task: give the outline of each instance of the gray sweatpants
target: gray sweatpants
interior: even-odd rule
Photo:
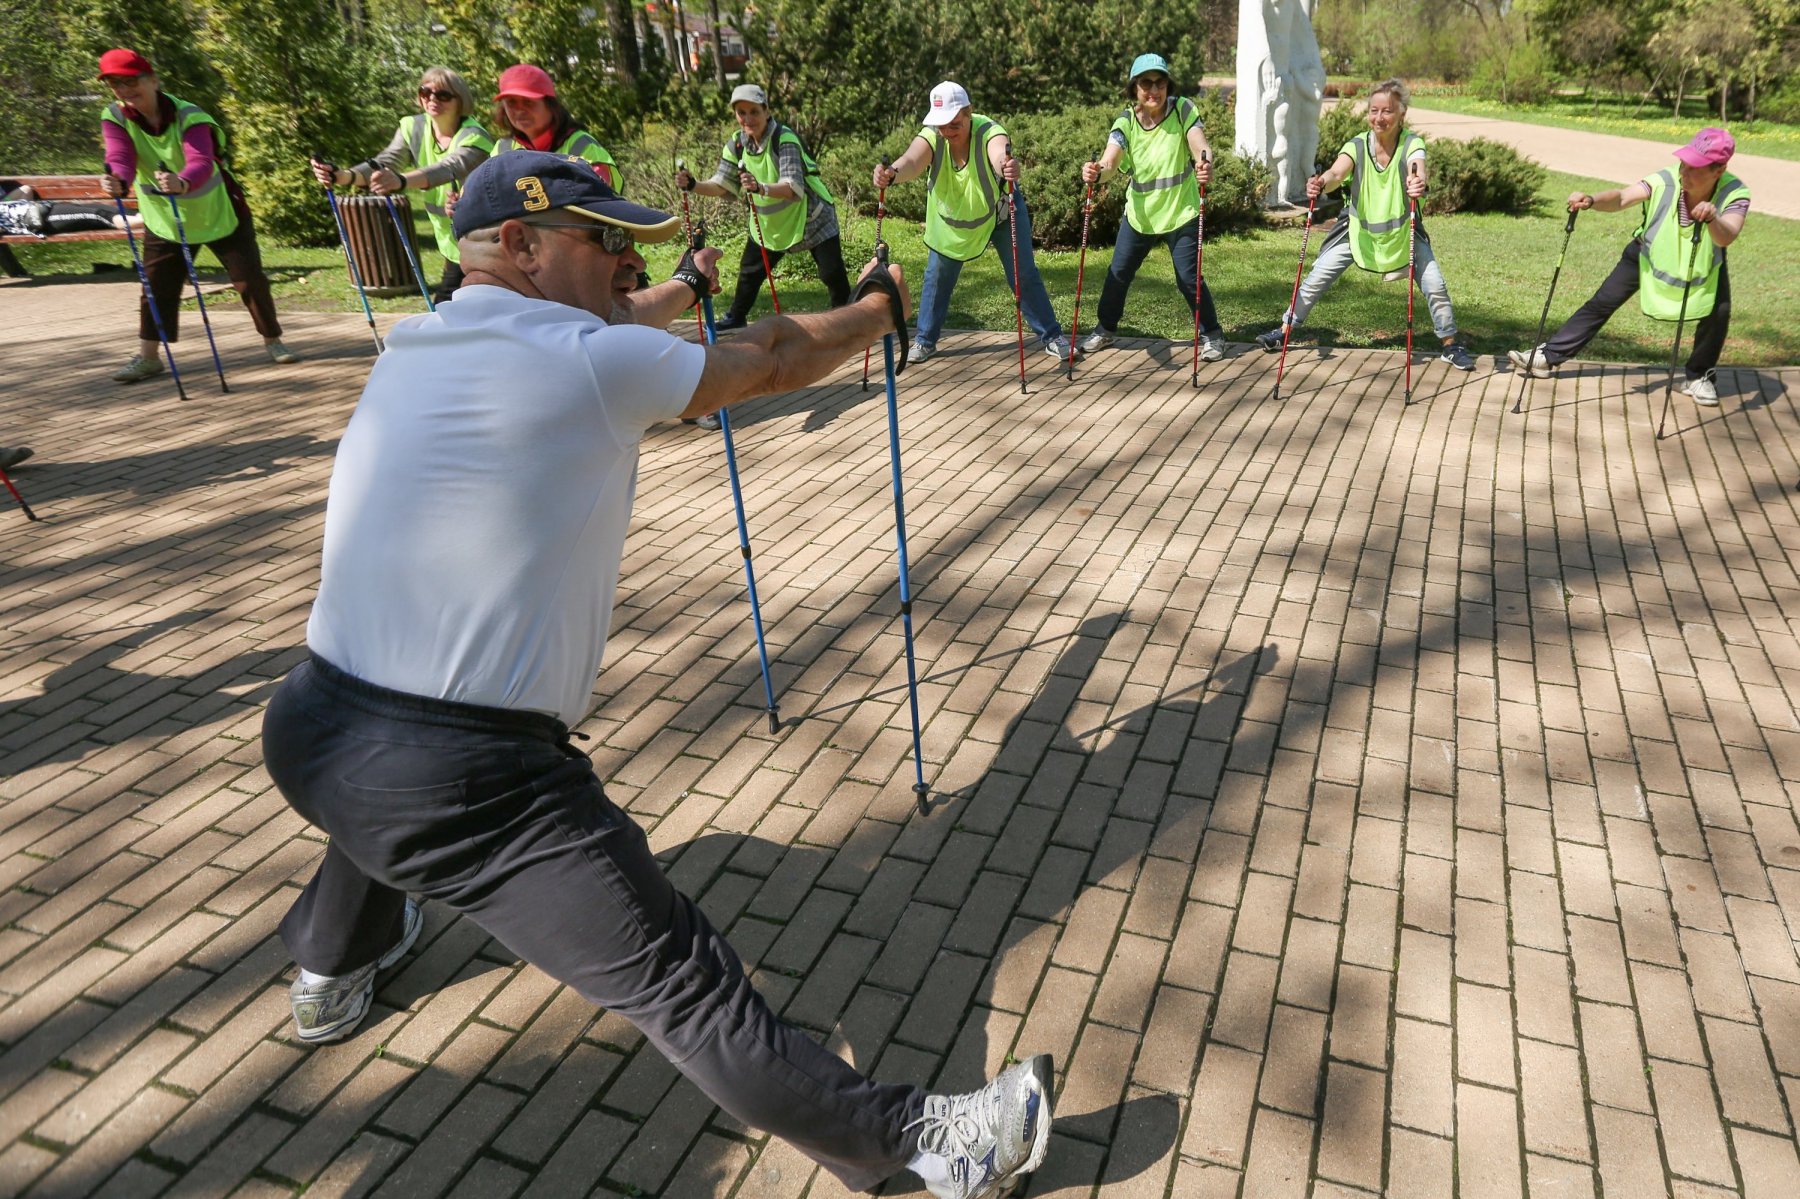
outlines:
[[[852,1189],[869,1190],[904,1167],[916,1151],[918,1133],[905,1127],[923,1111],[924,1093],[916,1087],[873,1082],[775,1015],[748,980],[734,951],[693,902],[674,888],[651,855],[642,829],[606,797],[588,759],[570,745],[565,726],[551,717],[422,698],[366,683],[315,657],[284,679],[265,715],[263,742],[267,769],[291,807],[331,837],[322,865],[282,922],[281,935],[298,964],[318,974],[341,975],[373,962],[399,939],[405,893],[412,892],[459,910],[515,953],[594,1002],[631,1020],[677,1069],[737,1120],[785,1138]]]
[[[1340,220],[1321,246],[1313,265],[1300,285],[1296,301],[1285,318],[1295,328],[1302,324],[1325,290],[1354,264],[1349,238],[1349,221],[1347,216]],[[1425,295],[1433,328],[1440,339],[1454,338],[1457,330],[1446,282],[1426,237],[1421,236],[1416,239],[1414,268],[1419,286]]]

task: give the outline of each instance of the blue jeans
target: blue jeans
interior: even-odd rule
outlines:
[[[1112,259],[1104,283],[1098,311],[1098,328],[1115,332],[1123,315],[1126,294],[1139,268],[1152,247],[1159,242],[1169,245],[1178,284],[1192,312],[1194,307],[1198,222],[1197,218],[1165,234],[1155,235],[1138,232],[1127,219],[1121,221]],[[1199,309],[1202,332],[1212,335],[1221,332],[1210,288],[1202,283]]]
[[[1354,264],[1349,235],[1349,220],[1344,216],[1326,238],[1298,290],[1296,301],[1285,317],[1294,328],[1301,325],[1325,290]],[[1419,288],[1425,297],[1434,331],[1439,338],[1447,341],[1455,337],[1457,330],[1451,301],[1443,274],[1421,225],[1421,235],[1415,239],[1413,266]]]
[[[1016,193],[1019,228],[1019,302],[1026,323],[1039,340],[1046,343],[1062,336],[1063,332],[1036,266],[1032,249],[1029,211],[1023,193]],[[930,250],[919,296],[915,343],[934,349],[948,312],[951,295],[965,263]],[[997,220],[989,242],[998,252],[1009,288],[1014,287],[1011,234],[1007,220]]]

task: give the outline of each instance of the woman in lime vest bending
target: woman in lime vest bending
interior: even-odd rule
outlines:
[[[623,193],[622,179],[613,157],[599,141],[581,127],[557,97],[555,86],[547,72],[532,64],[515,64],[501,72],[493,114],[494,126],[501,131],[493,149],[496,154],[519,148],[540,150],[582,158],[590,162],[601,179],[616,191]]]
[[[368,186],[376,195],[386,196],[412,189],[423,192],[422,201],[445,265],[442,279],[434,294],[434,303],[446,302],[461,283],[462,273],[448,205],[450,191],[494,151],[494,140],[474,118],[475,102],[472,90],[461,75],[445,66],[432,66],[422,74],[416,97],[422,111],[402,119],[388,147],[370,159],[344,170],[315,159],[310,166],[322,185],[337,187],[352,185]]]
[[[171,344],[179,338],[179,298],[187,278],[172,203],[162,192],[175,196],[189,248],[210,248],[226,270],[263,338],[271,361],[284,364],[298,360],[280,341],[281,331],[244,192],[224,164],[225,137],[212,117],[195,106],[165,93],[148,59],[132,49],[109,49],[100,57],[99,74],[117,100],[103,112],[102,126],[106,172],[101,179],[107,194],[120,198],[135,184],[144,225],[143,262],[152,297],[140,303],[139,352],[112,378],[130,384],[162,373],[155,314]]]
[[[683,168],[676,173],[677,186],[701,195],[732,198],[748,191],[760,222],[761,247],[757,220],[751,220],[739,268],[737,286],[728,313],[714,326],[718,332],[744,327],[766,275],[762,258],[765,249],[771,271],[787,252],[809,249],[834,308],[847,303],[850,294],[833,196],[820,178],[818,166],[795,131],[772,118],[764,88],[744,83],[733,90],[729,101],[740,130],[724,146],[713,177],[701,182]]]
[[[931,356],[949,309],[950,298],[963,265],[983,254],[990,244],[995,245],[1009,288],[1015,286],[1010,222],[1016,210],[1018,218],[1018,296],[1023,315],[1047,353],[1065,363],[1071,352],[1036,266],[1032,247],[1030,218],[1023,194],[1017,190],[1021,169],[1005,129],[989,117],[973,113],[969,96],[961,85],[946,80],[932,89],[923,129],[892,166],[875,166],[872,180],[879,189],[926,173],[928,194],[925,239],[929,252],[921,289],[912,362]],[[1015,189],[1010,196],[1003,183]]]
[[[1424,140],[1403,127],[1410,94],[1400,79],[1387,79],[1371,91],[1365,116],[1370,130],[1347,141],[1328,170],[1308,180],[1308,198],[1315,198],[1350,178],[1345,214],[1326,238],[1283,323],[1298,328],[1327,287],[1353,264],[1364,270],[1404,278],[1411,253],[1418,283],[1426,298],[1433,328],[1442,342],[1441,360],[1458,370],[1473,370],[1474,360],[1456,340],[1457,330],[1447,285],[1421,221],[1414,240],[1409,238],[1410,201],[1424,195],[1428,186]],[[1282,349],[1283,329],[1278,327],[1257,337],[1258,345],[1272,354]]]
[[[1715,406],[1719,403],[1714,374],[1728,330],[1731,302],[1725,249],[1740,235],[1751,204],[1749,187],[1725,168],[1736,147],[1732,135],[1722,128],[1707,127],[1674,153],[1680,163],[1679,176],[1667,168],[1631,186],[1594,195],[1578,192],[1568,198],[1569,211],[1618,212],[1633,204],[1642,204],[1640,223],[1616,266],[1594,295],[1546,342],[1528,353],[1508,352],[1515,368],[1548,378],[1553,367],[1577,354],[1635,291],[1645,314],[1657,320],[1679,321],[1685,288],[1687,319],[1698,319],[1684,390],[1700,406]],[[1695,221],[1705,226],[1710,245],[1695,249]]]
[[[1199,312],[1202,337],[1200,355],[1206,361],[1220,361],[1226,354],[1210,288],[1201,287],[1196,301],[1200,184],[1210,182],[1211,170],[1207,143],[1196,106],[1186,98],[1170,99],[1172,84],[1168,62],[1158,54],[1141,54],[1131,64],[1125,95],[1133,102],[1109,129],[1106,148],[1098,160],[1083,165],[1083,176],[1090,184],[1117,166],[1130,176],[1126,207],[1103,288],[1095,328],[1079,348],[1089,354],[1110,344],[1123,314],[1126,294],[1139,268],[1154,244],[1164,242],[1170,249],[1177,281],[1190,310]]]

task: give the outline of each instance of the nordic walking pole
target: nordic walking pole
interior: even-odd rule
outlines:
[[[882,229],[885,216],[885,184],[878,187],[878,197],[877,220],[875,241],[877,245],[883,244]],[[865,357],[862,382],[862,390],[867,391],[869,384],[871,347],[865,347]],[[885,169],[891,169],[891,161],[889,156],[884,154],[881,158],[881,166]]]
[[[161,193],[169,201],[177,230],[179,242],[189,278],[194,288],[197,303],[219,380],[221,393],[230,393],[224,373],[202,294],[195,264],[185,233],[185,226],[180,214],[179,204],[174,193]],[[167,172],[167,164],[159,163],[159,168]]]
[[[1679,357],[1679,351],[1685,323],[1685,317],[1697,254],[1704,226],[1703,222],[1695,221],[1687,270],[1684,277],[1683,295],[1674,342],[1672,347],[1668,378],[1665,390],[1665,400],[1656,436],[1659,441],[1664,437],[1664,428],[1672,400],[1674,376]]]
[[[1027,393],[1026,380],[1022,314],[1021,283],[1018,264],[1018,227],[1019,209],[1017,185],[1008,180],[1007,189],[1009,200],[1013,288],[1015,295],[1015,311],[1018,334],[1018,352],[1021,395]],[[1013,157],[1009,138],[1004,144],[1005,156],[1010,161]]]
[[[773,691],[745,513],[728,410],[721,407],[717,413],[725,447],[729,479],[739,536],[739,547],[743,559],[769,719],[769,730],[772,735],[780,731],[780,719]],[[703,295],[700,301],[706,345],[717,345],[710,295]],[[691,235],[689,242],[690,251],[698,251],[704,245],[704,223]]]
[[[0,469],[0,483],[3,483],[20,507],[29,521],[36,521],[40,519],[25,501],[5,470]]]
[[[897,405],[896,367],[894,356],[894,333],[884,335],[885,382],[895,511],[899,574],[899,592],[904,636],[915,767],[914,792],[922,812],[927,806],[928,789],[923,779],[921,739],[912,620],[912,604],[910,592]],[[885,244],[877,242],[875,251],[880,270],[887,271],[888,250]]]
[[[1204,221],[1207,185],[1199,182],[1199,210],[1197,218],[1196,257],[1196,286],[1194,299],[1193,334],[1192,386],[1197,388],[1199,384],[1198,376],[1199,370],[1201,307],[1204,286],[1203,271],[1203,245]],[[1210,153],[1203,151],[1202,162],[1210,163]]]
[[[764,236],[759,212],[753,199],[753,194],[746,190],[745,201],[751,213],[756,233],[756,240],[764,267],[774,312],[779,315],[781,310]],[[734,147],[738,160],[739,170],[743,172],[743,142],[741,133],[734,138]]]
[[[398,209],[391,195],[382,195],[389,213],[422,295],[430,311],[435,312],[435,304],[432,299],[422,270],[422,266],[414,248],[412,240],[399,214]]]
[[[1072,381],[1074,373],[1081,296],[1085,265],[1085,254],[1088,242],[1092,204],[1093,183],[1088,181],[1083,202],[1083,218],[1076,294],[1071,325],[1069,360],[1067,366],[1068,378]],[[1098,153],[1090,155],[1090,163],[1097,163]]]
[[[691,221],[688,194],[688,190],[678,186],[682,201],[682,216],[684,235],[691,247],[695,244],[694,227]],[[707,330],[707,324],[702,315],[703,304],[697,303],[694,308],[697,323],[704,336]],[[675,163],[678,172],[685,172],[686,168],[683,160],[677,156]],[[713,339],[707,335],[706,340],[707,344],[713,344]]]
[[[1414,299],[1416,276],[1416,247],[1418,236],[1418,207],[1416,198],[1409,195],[1408,288],[1406,351],[1406,377],[1404,403],[1410,404],[1412,396],[1412,374],[1414,318]],[[1408,165],[1409,180],[1417,175],[1415,170],[1419,160],[1415,158]]]
[[[1527,368],[1522,374],[1521,390],[1512,411],[1515,415],[1521,411],[1521,406],[1532,376],[1529,366],[1534,361],[1538,346],[1542,344],[1548,313],[1572,235],[1579,209],[1570,208],[1565,228],[1565,235],[1541,316],[1538,332],[1527,353]]]
[[[1291,334],[1292,320],[1305,263],[1316,202],[1316,196],[1310,196],[1294,286],[1289,308],[1284,316],[1282,348],[1273,398],[1279,401],[1281,381],[1284,373],[1286,352]]]
[[[189,399],[179,373],[154,297],[122,197],[116,195],[115,202],[121,220],[127,233],[131,251],[147,304],[180,399],[185,401]]]
[[[340,244],[355,286],[358,292],[378,355],[383,351],[384,347],[374,321],[365,288],[348,241],[347,229],[341,215],[332,186],[326,184],[324,188],[340,237]],[[335,177],[336,166],[315,153],[312,157],[312,161],[330,169]]]

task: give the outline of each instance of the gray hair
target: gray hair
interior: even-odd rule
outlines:
[[[1377,96],[1387,94],[1392,96],[1404,113],[1410,106],[1410,92],[1406,84],[1399,78],[1388,78],[1375,85],[1369,93],[1370,102]]]
[[[447,66],[438,65],[427,68],[420,77],[419,86],[452,91],[456,95],[459,106],[459,118],[467,119],[476,115],[476,102],[472,89],[462,75]]]

